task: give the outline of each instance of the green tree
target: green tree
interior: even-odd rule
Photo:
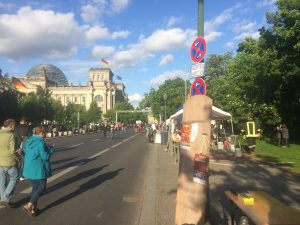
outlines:
[[[8,74],[2,75],[2,71],[1,70],[0,79],[0,123],[2,124],[3,121],[9,118],[16,119],[17,121],[20,116],[20,110],[18,102],[19,97],[19,93],[15,90],[12,87],[10,77],[9,79]]]
[[[156,119],[159,119],[160,115],[163,116],[165,112],[165,105],[166,107],[166,116],[167,118],[171,115],[177,111],[182,107],[185,100],[185,90],[184,79],[177,78],[173,80],[166,80],[163,84],[159,86],[157,90],[153,88],[150,89],[150,92],[145,94],[143,99],[138,106],[143,109],[147,108],[151,108],[153,114]],[[187,85],[186,96],[188,96],[190,85],[189,81],[187,81]]]
[[[300,82],[300,35],[300,1],[292,0],[278,0],[276,4],[278,8],[278,12],[267,13],[267,21],[270,25],[269,29],[262,28],[261,30],[260,47],[266,51],[273,52],[274,56],[273,60],[276,60],[277,64],[273,70],[275,72],[270,74],[276,77],[278,83],[277,90],[275,90],[276,96],[275,101],[279,112],[282,118],[283,122],[287,123],[292,135],[298,134],[300,130],[300,122],[298,118],[300,111],[300,88],[299,90]]]
[[[66,107],[66,123],[68,127],[68,129],[72,129],[73,128],[78,127],[78,118],[80,123],[79,126],[88,122],[87,119],[87,115],[86,111],[85,106],[77,104],[72,103],[68,103],[68,104]]]
[[[99,108],[96,102],[97,101],[92,101],[94,102],[91,102],[89,109],[87,112],[87,118],[88,122],[97,123],[99,123],[101,119],[101,111],[100,106]]]
[[[61,103],[61,102],[54,99],[51,99],[50,102],[51,102],[51,106],[53,110],[53,120],[55,120],[55,121],[60,123],[64,122],[66,115],[65,116],[65,111],[64,107]]]
[[[44,118],[44,108],[38,96],[34,93],[29,93],[29,94],[21,99],[21,109],[22,115],[28,118],[29,120],[30,121],[36,125],[41,123]]]

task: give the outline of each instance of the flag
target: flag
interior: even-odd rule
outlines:
[[[116,77],[118,81],[119,80],[122,81],[122,77],[118,76]]]
[[[101,60],[101,64],[104,65],[108,65],[110,63],[102,58]]]
[[[12,77],[12,83],[14,87],[18,90],[27,90],[27,88],[21,80],[15,77]]]

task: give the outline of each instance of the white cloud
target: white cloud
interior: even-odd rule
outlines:
[[[234,37],[235,40],[243,40],[247,37],[251,37],[256,40],[258,40],[260,36],[260,35],[259,31],[254,32],[250,33],[252,32],[244,32],[239,35]]]
[[[117,31],[112,33],[111,37],[112,39],[123,38],[127,38],[130,34],[130,32],[126,30],[127,31]]]
[[[100,17],[102,13],[102,10],[104,10],[103,6],[101,11],[101,8],[98,8],[90,4],[89,4],[87,5],[82,6],[81,11],[81,16],[85,22],[88,22],[97,21]]]
[[[115,52],[116,50],[114,46],[106,46],[102,45],[99,45],[95,46],[92,50],[92,55],[94,58],[98,58],[99,59],[103,57],[107,58],[108,57],[112,56]]]
[[[242,5],[241,4],[237,4],[225,10],[217,16],[207,21],[206,20],[204,24],[205,30],[205,38],[206,42],[209,42],[217,40],[217,38],[218,38],[223,35],[223,32],[219,31],[218,30],[219,26],[224,24],[231,20],[233,17],[233,13],[240,8],[241,8]]]
[[[110,32],[109,31],[107,27],[97,25],[97,26],[90,27],[85,33],[86,39],[89,41],[95,41],[101,39],[113,39],[122,38],[126,38],[129,36],[130,32],[128,31],[117,31],[112,33]]]
[[[35,57],[42,57],[44,56],[52,58],[60,57],[68,57],[76,52],[77,47],[84,39],[82,32],[85,27],[80,27],[74,19],[74,15],[71,13],[56,13],[50,10],[33,10],[29,7],[23,7],[18,10],[17,14],[4,14],[0,15],[0,54],[13,60],[17,60]]]
[[[257,3],[257,7],[261,8],[262,7],[270,6],[274,6],[274,5],[276,2],[276,0],[262,0],[261,2]]]
[[[137,93],[135,93],[133,94],[128,96],[130,104],[131,103],[135,103],[135,104],[139,102],[143,99],[143,96]]]
[[[124,68],[133,67],[140,63],[142,63],[154,57],[154,54],[158,52],[170,52],[174,50],[184,49],[189,48],[190,44],[194,39],[196,35],[196,30],[192,30],[190,29],[184,30],[178,28],[165,30],[160,29],[155,31],[148,37],[140,36],[137,43],[126,46],[119,47],[108,59],[111,63],[110,64],[111,68],[116,69]],[[93,56],[99,58],[99,51],[96,51],[96,47],[94,47]]]
[[[172,54],[169,54],[165,55],[162,57],[160,62],[159,65],[165,65],[175,60],[174,59],[174,58]]]
[[[94,41],[98,39],[108,39],[111,35],[107,28],[102,26],[96,26],[92,27],[88,30],[85,33],[86,39],[89,41]]]
[[[165,83],[163,82],[170,79],[172,79],[170,80],[175,79],[179,77],[182,78],[184,76],[184,72],[180,70],[176,70],[174,71],[168,71],[155,77],[152,80],[151,78],[150,84],[155,85],[159,85]]]
[[[85,22],[98,23],[100,22],[101,18],[105,15],[114,14],[119,13],[127,8],[131,1],[129,0],[109,0],[111,1],[105,0],[94,0],[92,1],[91,1],[87,4],[82,6],[81,9],[81,16]]]
[[[143,38],[140,40],[141,44],[145,46],[146,49],[152,52],[168,51],[172,51],[172,50],[185,48],[189,46],[193,41],[193,40],[196,36],[196,30],[188,29],[184,30],[177,28],[173,28],[175,29],[160,29],[155,31],[147,38]]]
[[[229,49],[233,49],[234,45],[234,43],[232,42],[227,42],[225,45],[226,48]]]
[[[130,2],[130,0],[112,0],[111,3],[111,4],[110,8],[112,12],[118,13],[126,9],[128,6]]]
[[[167,23],[167,27],[171,27],[177,23],[181,22],[183,19],[182,17],[176,17],[172,16],[168,19]]]
[[[243,22],[239,22],[234,26],[234,30],[236,33],[243,32],[247,31],[247,32],[255,30],[257,30],[257,25],[256,21],[252,22],[242,21]]]
[[[210,42],[215,40],[219,37],[223,35],[223,34],[222,32],[212,31],[210,32],[209,33],[205,35],[205,40],[206,42]]]

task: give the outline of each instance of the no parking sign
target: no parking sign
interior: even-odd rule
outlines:
[[[195,39],[191,47],[190,52],[190,56],[193,62],[198,63],[202,61],[205,55],[206,51],[206,42],[204,38],[203,37],[199,37]]]

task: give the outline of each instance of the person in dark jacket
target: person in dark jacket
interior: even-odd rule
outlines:
[[[30,126],[28,125],[28,121],[26,117],[22,117],[20,120],[20,123],[14,131],[16,140],[16,145],[18,149],[19,155],[19,160],[18,169],[20,177],[20,180],[23,180],[22,173],[24,162],[24,155],[23,148],[25,143],[28,138],[32,136],[32,130]]]
[[[20,120],[20,123],[16,128],[14,132],[16,137],[16,143],[17,147],[20,147],[22,142],[23,142],[26,137],[26,139],[29,138],[31,135],[32,137],[32,130],[28,124],[28,121],[26,117],[22,117]]]
[[[44,127],[40,126],[33,129],[33,136],[28,139],[25,144],[25,156],[23,174],[24,177],[30,180],[32,187],[32,191],[30,201],[22,208],[31,216],[36,216],[38,212],[37,204],[38,200],[42,194],[46,190],[47,178],[53,175],[52,174],[50,163],[50,158],[53,154],[54,150],[53,146],[48,146],[43,139],[45,136],[45,132]]]

